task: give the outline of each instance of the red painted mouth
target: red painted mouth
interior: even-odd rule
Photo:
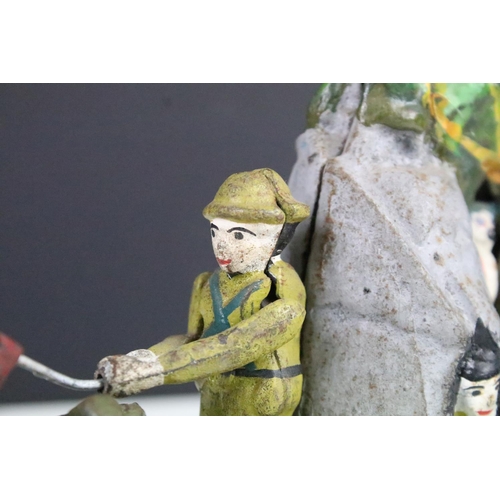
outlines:
[[[493,410],[489,410],[485,411],[477,411],[478,415],[483,416],[489,415]]]
[[[217,258],[217,262],[221,265],[225,266],[230,264],[231,263],[231,259],[226,260],[218,259]]]

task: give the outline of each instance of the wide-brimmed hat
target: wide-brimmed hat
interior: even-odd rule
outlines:
[[[221,185],[212,202],[207,205],[203,211],[204,217],[210,220],[221,218],[246,223],[265,223],[270,224],[297,223],[308,217],[310,213],[309,206],[294,199],[285,181],[274,170],[267,168],[233,174]]]

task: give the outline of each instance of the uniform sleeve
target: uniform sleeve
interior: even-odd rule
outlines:
[[[161,355],[158,360],[163,366],[164,383],[171,384],[187,382],[239,368],[267,353],[273,352],[299,334],[305,315],[305,294],[302,283],[291,266],[276,269],[278,299],[243,321],[221,333],[186,344],[173,351]]]

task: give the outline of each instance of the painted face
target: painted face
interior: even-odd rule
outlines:
[[[477,245],[486,244],[490,250],[493,246],[495,237],[495,226],[493,214],[488,211],[483,209],[483,210],[471,212],[471,219],[474,243]]]
[[[496,414],[498,393],[500,380],[500,374],[489,379],[475,382],[472,382],[464,378],[460,377],[460,384],[455,411],[455,415],[470,416],[495,416]]]
[[[218,263],[222,270],[229,273],[244,273],[264,270],[273,252],[283,225],[279,224],[251,223],[243,223],[217,218],[211,221],[211,230],[213,250]]]

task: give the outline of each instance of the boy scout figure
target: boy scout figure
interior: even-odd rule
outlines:
[[[195,381],[201,393],[201,415],[292,415],[300,400],[302,388],[300,360],[300,331],[305,315],[305,289],[294,269],[278,257],[291,238],[297,224],[309,215],[309,207],[295,200],[281,177],[271,169],[261,169],[232,175],[223,183],[212,202],[202,212],[210,222],[213,248],[220,269],[212,273],[203,273],[196,278],[192,293],[187,334],[170,337],[148,349],[140,349],[125,355],[108,356],[99,362],[96,374],[104,379],[104,391],[115,396],[125,396],[162,384],[174,384]]]

